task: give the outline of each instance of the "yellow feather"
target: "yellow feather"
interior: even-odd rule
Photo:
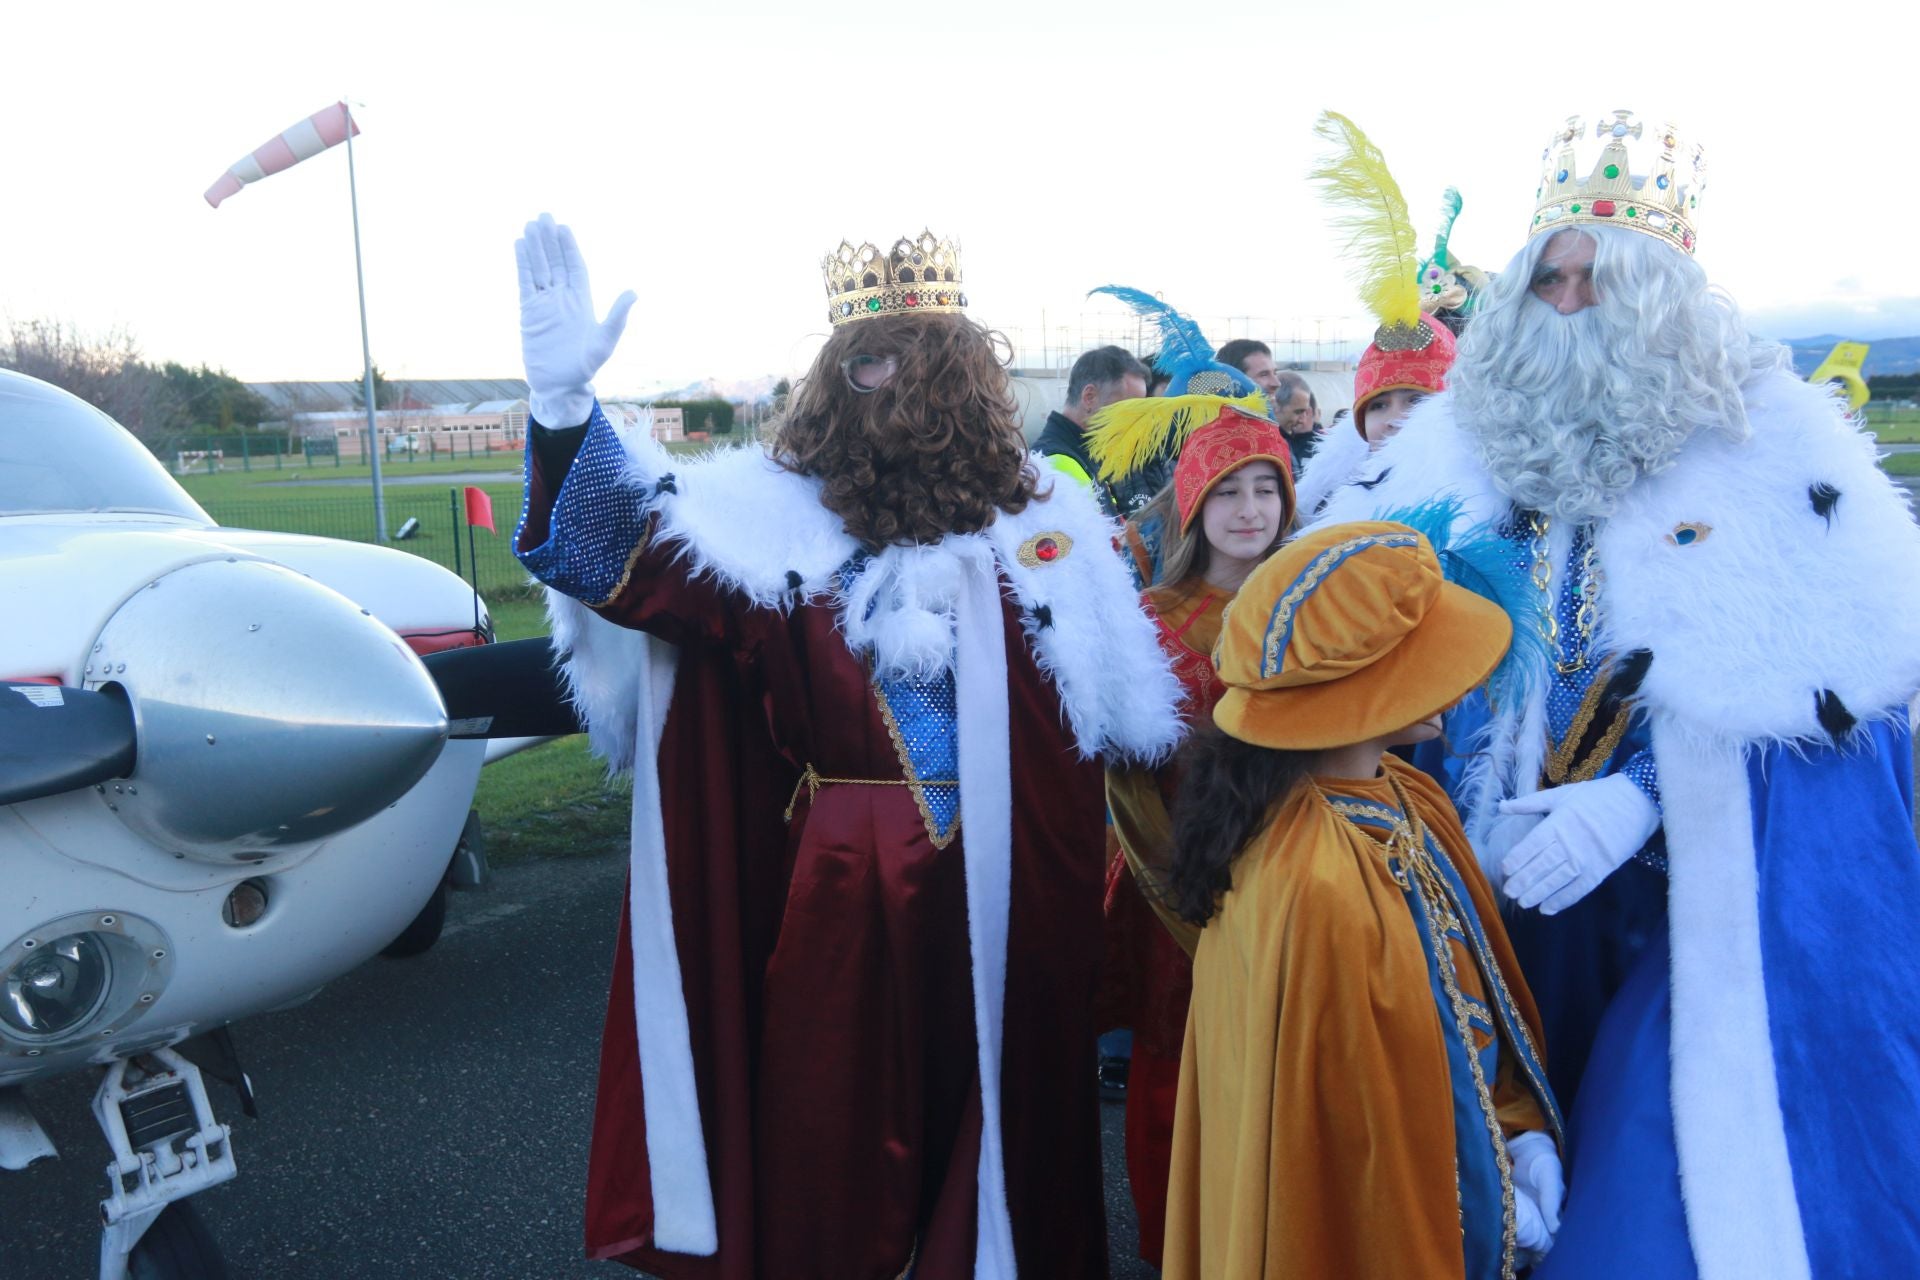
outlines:
[[[1268,414],[1265,396],[1257,393],[1239,398],[1193,395],[1122,400],[1097,411],[1090,419],[1085,437],[1088,452],[1102,479],[1113,483],[1138,472],[1159,458],[1178,451],[1195,429],[1217,419],[1223,406],[1231,406],[1261,418]]]
[[[1417,278],[1419,255],[1414,230],[1405,201],[1379,150],[1352,121],[1336,112],[1323,111],[1316,125],[1316,135],[1338,148],[1309,174],[1321,186],[1323,198],[1338,211],[1331,224],[1348,236],[1349,275],[1358,288],[1363,302],[1384,326],[1413,326],[1420,321],[1420,297]]]

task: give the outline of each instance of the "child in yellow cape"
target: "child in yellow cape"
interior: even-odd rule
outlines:
[[[1492,673],[1507,650],[1513,626],[1499,605],[1445,580],[1433,547],[1409,526],[1381,522],[1327,526],[1289,543],[1255,570],[1230,606],[1213,659],[1226,690],[1212,713],[1217,729],[1194,740],[1177,808],[1167,904],[1200,930],[1179,1086],[1164,1261],[1167,1280],[1384,1277],[1508,1280],[1550,1248],[1563,1194],[1560,1117],[1546,1082],[1536,1009],[1513,958],[1493,897],[1445,792],[1386,748],[1437,737],[1440,713]]]

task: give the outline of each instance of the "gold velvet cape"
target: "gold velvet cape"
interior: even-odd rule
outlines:
[[[1379,1277],[1468,1280],[1452,1073],[1424,941],[1381,841],[1334,810],[1347,797],[1399,807],[1390,780],[1395,780],[1466,888],[1481,945],[1450,943],[1461,990],[1469,999],[1499,1002],[1525,1026],[1517,1054],[1502,1030],[1496,1077],[1486,1080],[1481,1104],[1504,1135],[1560,1126],[1540,1073],[1538,1016],[1499,921],[1496,903],[1444,792],[1422,774],[1389,755],[1385,775],[1372,781],[1326,780],[1299,788],[1235,864],[1233,888],[1199,937],[1177,1108],[1164,1265],[1166,1280]],[[1512,1273],[1512,1192],[1502,1144],[1499,1159],[1504,1221],[1479,1224],[1506,1239],[1504,1259],[1475,1275]]]

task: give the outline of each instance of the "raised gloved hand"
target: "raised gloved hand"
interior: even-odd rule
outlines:
[[[1550,1238],[1558,1232],[1565,1191],[1563,1167],[1552,1136],[1542,1131],[1528,1131],[1508,1140],[1507,1146],[1517,1192],[1524,1192],[1536,1208],[1546,1235]],[[1545,1246],[1527,1246],[1544,1252]]]
[[[1619,773],[1595,780],[1570,784],[1500,803],[1502,814],[1544,814],[1539,824],[1513,847],[1502,864],[1502,891],[1521,907],[1539,907],[1543,914],[1553,915],[1577,902],[1643,846],[1660,826],[1658,806],[1629,778]]]
[[[596,319],[585,264],[571,230],[545,214],[526,225],[524,237],[516,241],[523,351],[533,419],[545,427],[572,427],[588,421],[594,397],[592,379],[616,347],[636,296],[631,290],[620,294],[604,320]]]

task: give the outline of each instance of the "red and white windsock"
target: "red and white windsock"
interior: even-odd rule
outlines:
[[[360,132],[343,100],[329,106],[290,127],[234,164],[204,195],[208,203],[216,209],[224,199],[240,191],[242,186],[283,170],[345,141],[348,136]]]

